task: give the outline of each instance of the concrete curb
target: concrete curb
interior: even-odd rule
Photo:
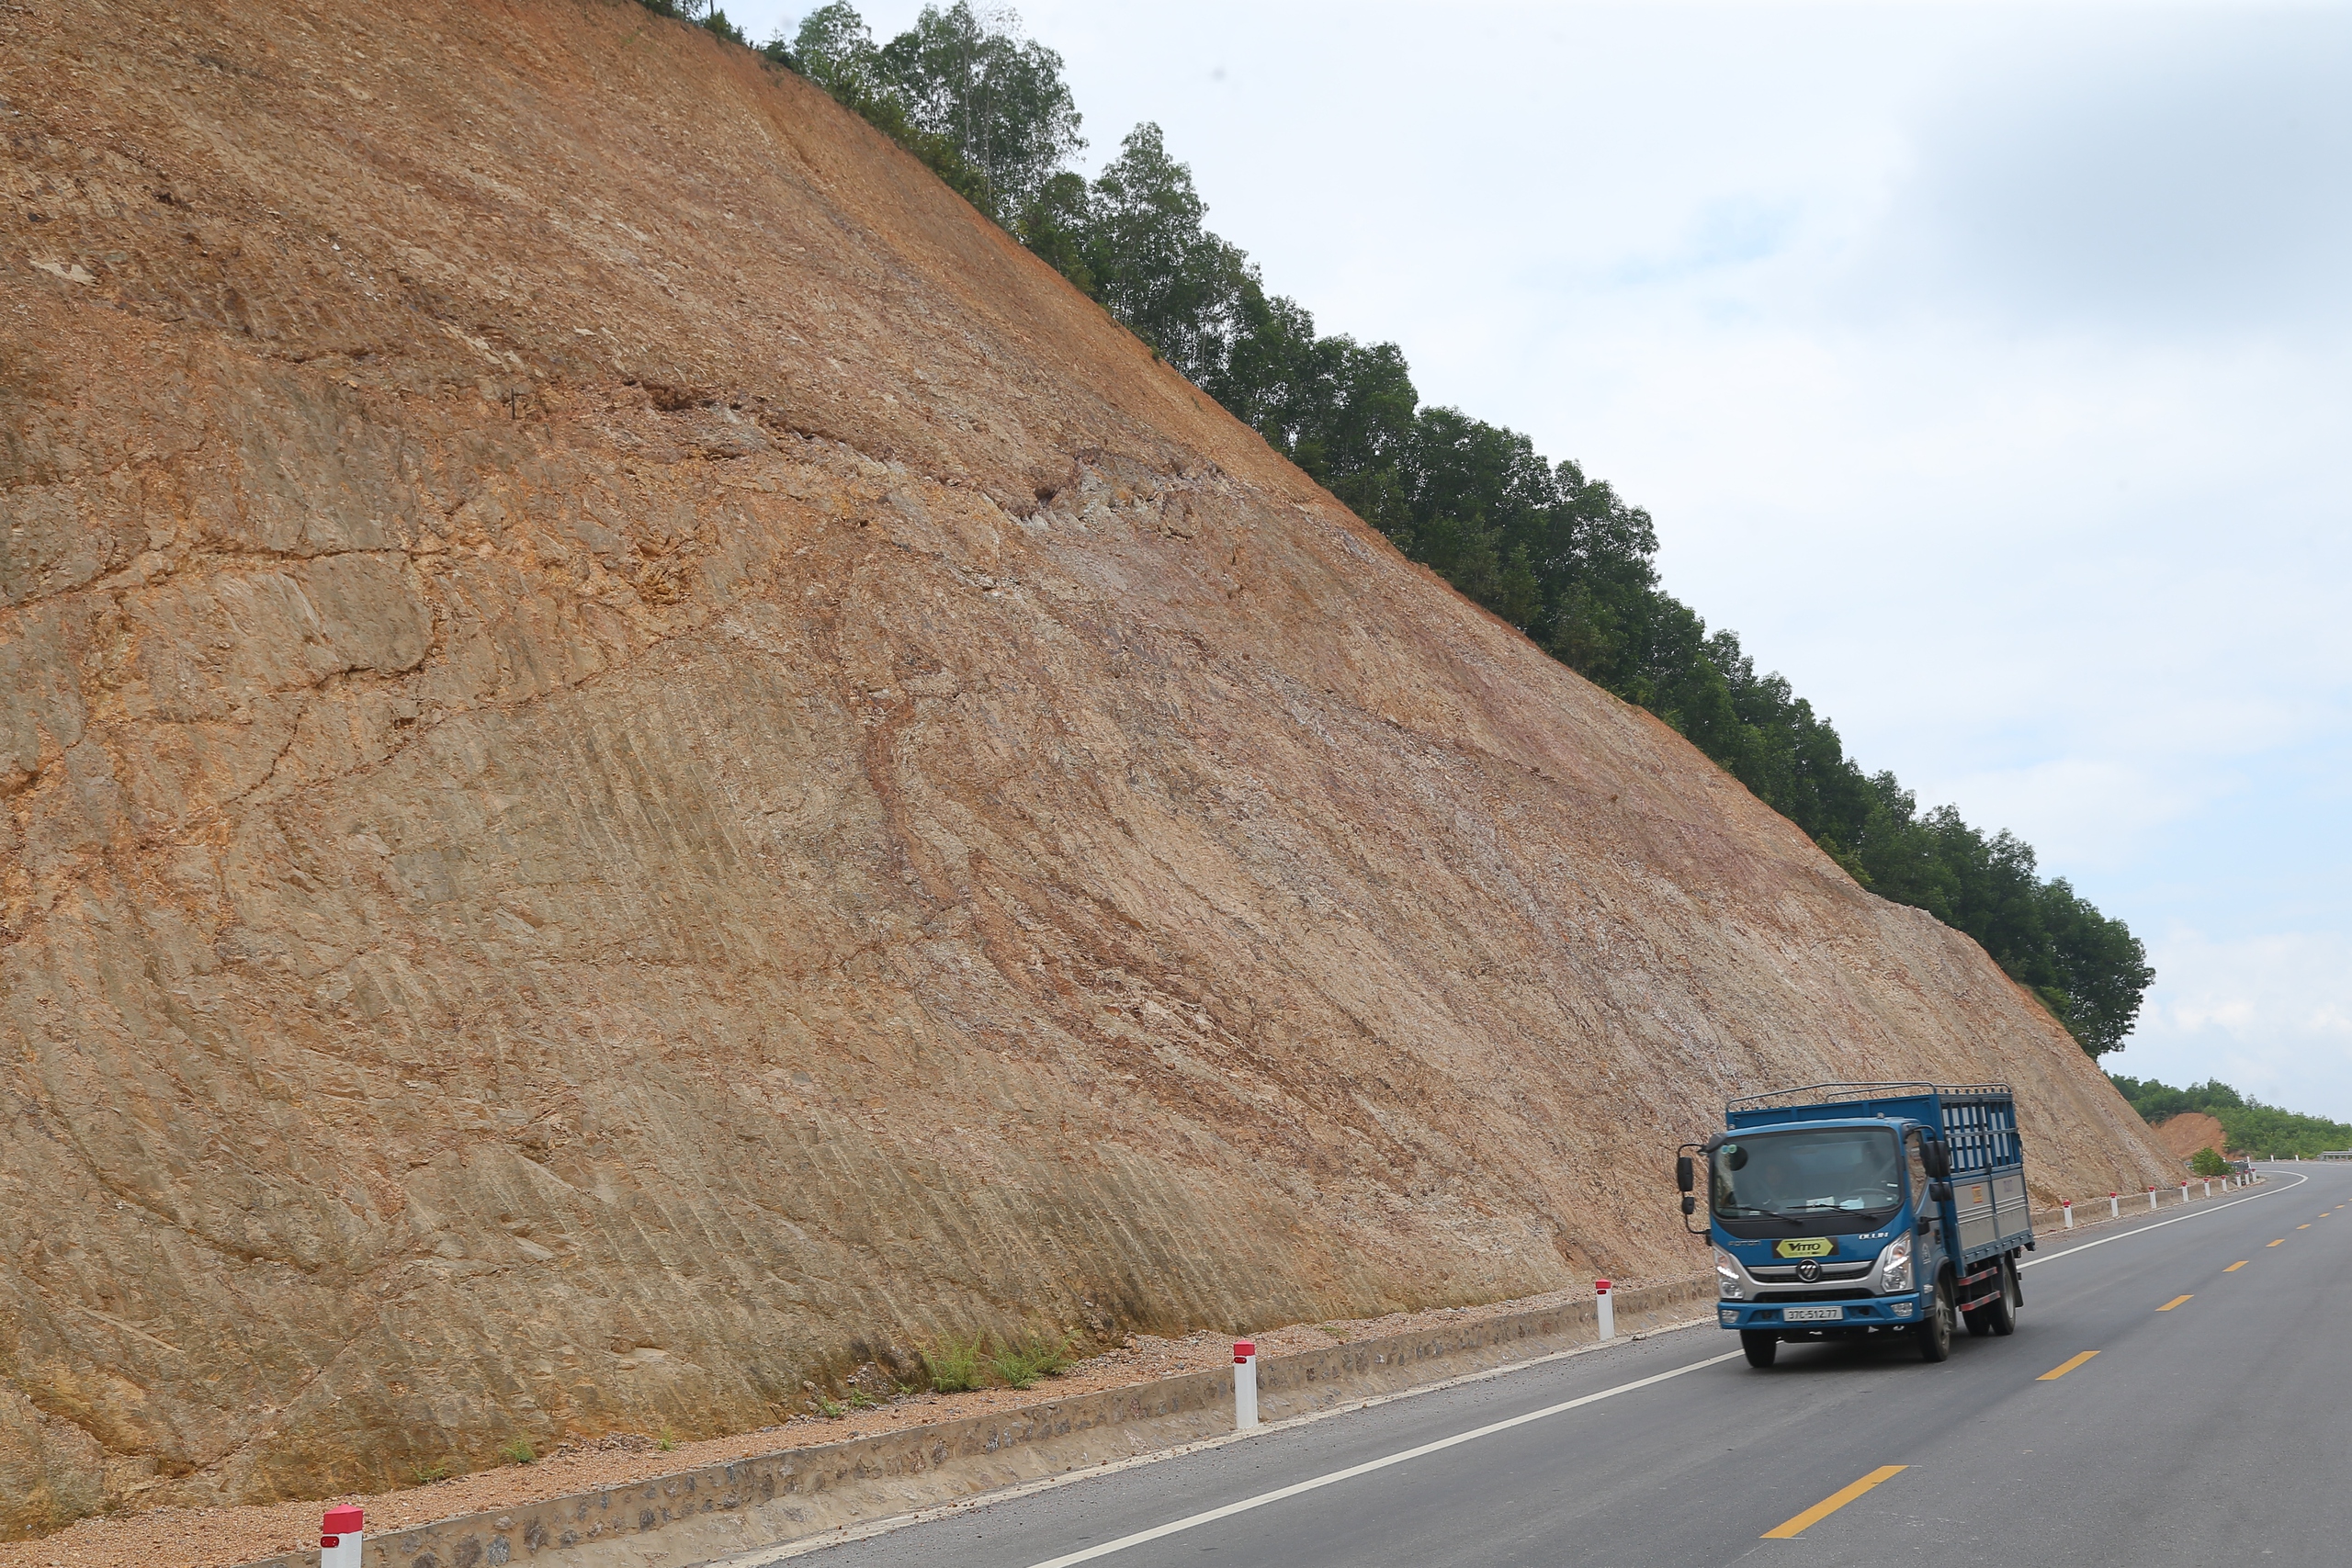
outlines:
[[[1230,1371],[1222,1368],[904,1430],[789,1450],[365,1537],[365,1568],[497,1568],[518,1562],[552,1568],[676,1568],[842,1530],[1029,1482],[1119,1461],[1231,1431],[1233,1393]],[[1597,1307],[1589,1300],[1263,1359],[1259,1371],[1261,1409],[1270,1424],[1339,1404],[1537,1359],[1596,1337]],[[1714,1299],[1711,1279],[1696,1278],[1616,1292],[1619,1337],[1689,1315],[1692,1303]],[[292,1551],[245,1564],[243,1568],[314,1568],[316,1551]]]
[[[2146,1205],[2146,1190],[2121,1193],[2121,1213],[2111,1217],[2106,1206],[2108,1194],[2102,1193],[2075,1201],[2076,1213],[2074,1232],[2131,1221],[2167,1208],[2177,1209],[2183,1206],[2177,1184],[2157,1189],[2158,1203],[2153,1212]],[[2029,1213],[2037,1240],[2056,1240],[2071,1233],[2065,1225],[2062,1206],[2030,1208]],[[2190,1193],[2187,1206],[2222,1202],[2250,1192],[2245,1189],[2216,1190],[2209,1199],[2200,1190]],[[2266,1179],[2257,1174],[2255,1185],[2264,1185]],[[2204,1179],[2191,1179],[2193,1188]]]

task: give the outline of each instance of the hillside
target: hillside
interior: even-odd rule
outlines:
[[[608,1429],[749,1430],[937,1336],[1051,1325],[1086,1333],[1270,1325],[1699,1269],[1673,1216],[1665,1160],[1732,1092],[1833,1077],[2013,1079],[2044,1195],[2155,1181],[2170,1166],[2089,1057],[1965,937],[1866,891],[1659,721],[1589,685],[1396,552],[882,137],[805,83],[623,0],[382,6],[260,4],[44,7],[11,17],[0,365],[6,553],[0,560],[0,1048],[17,1066],[0,1107],[0,1530],[23,1535],[112,1506],[312,1495]]]
[[[1548,462],[1529,435],[1420,400],[1401,345],[1319,332],[1299,301],[1272,292],[1245,252],[1204,226],[1208,207],[1155,122],[1137,125],[1090,180],[1074,164],[1079,107],[1050,47],[1023,37],[1011,10],[925,5],[907,31],[879,41],[847,0],[808,12],[793,39],[766,47],[923,161],[1398,547],[1601,688],[1655,713],[1804,832],[1868,890],[1928,912],[1977,942],[2098,1056],[2126,1040],[2154,975],[2140,940],[2057,877],[2042,877],[2032,848],[2007,831],[1984,833],[1948,805],[1923,809],[1892,772],[1866,773],[1826,715],[1663,586],[1653,519],[1574,461]],[[657,8],[700,12],[713,31],[731,31],[723,11],[650,0]],[[1310,182],[1329,166],[1306,151]]]

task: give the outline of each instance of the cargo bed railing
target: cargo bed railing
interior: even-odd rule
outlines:
[[[1847,1100],[1866,1100],[1934,1095],[1950,1104],[1979,1103],[1992,1099],[2013,1100],[2011,1086],[2002,1083],[1953,1086],[1940,1086],[1925,1082],[1823,1083],[1775,1090],[1735,1099],[1727,1102],[1726,1112],[1805,1107]]]

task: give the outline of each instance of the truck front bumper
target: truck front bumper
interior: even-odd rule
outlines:
[[[1768,1299],[1757,1302],[1721,1300],[1717,1303],[1719,1325],[1727,1329],[1805,1331],[1843,1327],[1883,1328],[1909,1326],[1922,1321],[1928,1309],[1926,1294],[1917,1293],[1831,1302],[1805,1302]]]

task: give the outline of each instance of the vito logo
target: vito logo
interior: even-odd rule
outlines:
[[[1781,1239],[1776,1243],[1774,1250],[1781,1258],[1819,1258],[1830,1255],[1834,1249],[1834,1244],[1826,1237]]]

